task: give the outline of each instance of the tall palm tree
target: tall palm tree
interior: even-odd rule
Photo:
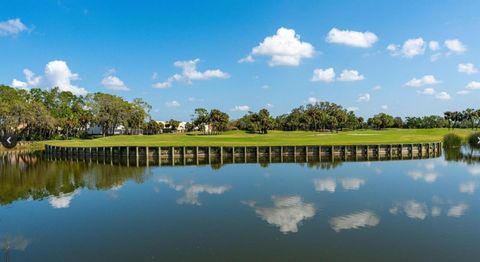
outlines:
[[[451,125],[452,120],[453,122],[452,116],[452,112],[448,111],[446,112],[444,112],[444,119],[448,121],[448,128],[450,131]]]
[[[472,129],[474,129],[475,121],[475,110],[471,108],[468,108],[462,112],[462,116],[463,120],[469,121]]]

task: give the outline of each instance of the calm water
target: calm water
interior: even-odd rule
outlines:
[[[213,168],[208,166],[150,167],[127,167],[65,161],[47,161],[36,155],[28,155],[4,157],[0,162],[0,241],[2,259],[15,261],[283,261],[480,261],[480,205],[478,187],[480,183],[480,165],[470,151],[466,150],[435,159],[367,162],[347,162],[332,164],[236,164]]]

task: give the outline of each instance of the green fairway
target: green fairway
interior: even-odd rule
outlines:
[[[280,131],[271,131],[267,134],[252,134],[241,131],[231,131],[225,132],[219,135],[205,135],[198,133],[188,133],[166,134],[147,136],[149,135],[115,136],[86,140],[64,140],[48,141],[43,142],[50,145],[76,147],[141,146],[265,146],[288,145],[339,145],[362,144],[385,144],[431,142],[437,142],[442,141],[443,136],[451,131],[444,129],[389,129],[387,130],[367,130],[349,131],[336,133],[322,132],[314,132],[294,131],[290,132]],[[468,129],[456,129],[454,132],[464,137],[472,131]]]

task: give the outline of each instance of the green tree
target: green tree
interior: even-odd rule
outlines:
[[[220,132],[225,131],[228,125],[229,121],[229,115],[217,109],[212,109],[210,112],[209,117],[209,121],[213,128],[214,133],[215,132]]]

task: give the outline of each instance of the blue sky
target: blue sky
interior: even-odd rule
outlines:
[[[141,97],[153,105],[153,118],[189,120],[194,107],[218,108],[226,111],[234,118],[241,116],[248,110],[256,111],[267,106],[274,115],[286,113],[293,107],[317,101],[332,101],[356,111],[357,115],[368,116],[380,112],[402,116],[432,114],[441,114],[447,110],[461,110],[467,107],[478,107],[480,99],[480,38],[477,33],[480,26],[480,1],[470,1],[212,1],[2,1],[0,12],[0,83],[25,88],[38,87],[49,88],[53,85],[80,93],[91,92],[109,92],[130,99]]]

